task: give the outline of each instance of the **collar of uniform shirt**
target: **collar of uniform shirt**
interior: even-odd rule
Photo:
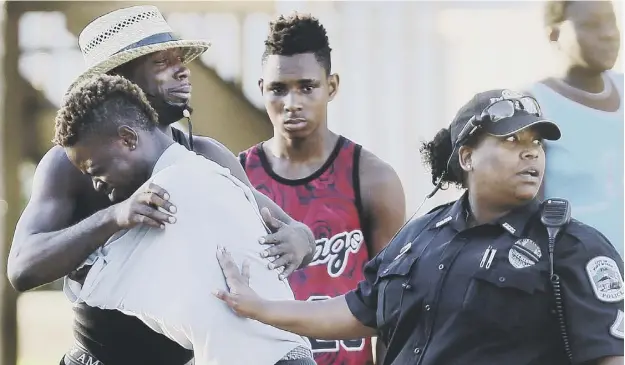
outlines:
[[[466,192],[462,197],[455,202],[451,207],[447,208],[447,213],[440,215],[441,218],[431,223],[428,229],[437,229],[448,224],[458,232],[471,228],[468,224],[470,215],[467,202],[468,196]],[[495,222],[500,225],[511,234],[517,237],[520,237],[530,217],[535,214],[538,210],[540,203],[536,198],[527,204],[513,210],[503,217],[500,218]]]

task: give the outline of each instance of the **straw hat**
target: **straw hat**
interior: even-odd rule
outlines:
[[[69,89],[88,78],[92,76],[109,72],[117,67],[147,54],[174,48],[181,48],[184,52],[184,62],[188,63],[204,53],[210,46],[210,42],[199,40],[181,40],[176,37],[156,6],[134,6],[113,11],[95,19],[85,27],[79,36],[79,46],[83,55],[87,68],[72,84]]]

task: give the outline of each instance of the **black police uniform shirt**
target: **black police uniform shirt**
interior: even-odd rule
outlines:
[[[378,337],[388,346],[384,364],[406,365],[503,364],[566,364],[567,360],[553,306],[553,294],[549,278],[548,235],[540,220],[540,204],[536,201],[515,210],[492,224],[467,227],[466,195],[457,201],[437,208],[427,214],[408,223],[382,252],[365,266],[365,278],[356,289],[346,294],[346,301],[353,315],[364,325],[378,329]],[[555,271],[560,276],[565,315],[574,365],[603,357],[623,355],[623,264],[614,248],[599,231],[572,219],[555,244]]]

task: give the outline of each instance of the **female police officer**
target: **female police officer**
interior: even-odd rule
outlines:
[[[542,205],[536,198],[544,174],[545,158],[541,140],[557,140],[561,133],[556,125],[541,118],[540,110],[534,99],[506,90],[495,90],[478,94],[459,112],[449,128],[441,130],[431,142],[424,144],[422,152],[432,171],[433,182],[457,184],[467,189],[459,200],[443,206],[407,223],[387,247],[365,266],[366,279],[345,296],[312,302],[280,302],[259,298],[248,285],[250,275],[245,263],[241,274],[232,257],[222,249],[217,253],[231,292],[215,293],[239,314],[304,336],[337,340],[376,335],[388,345],[384,364],[508,364],[623,364],[623,265],[613,247],[598,231],[575,220],[570,221],[558,237],[553,257],[554,271],[560,278],[563,310],[557,310],[550,280],[551,268],[547,230],[541,221]],[[557,315],[562,313],[567,333],[562,334]]]

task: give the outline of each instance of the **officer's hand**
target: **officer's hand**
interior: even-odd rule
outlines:
[[[265,222],[274,233],[268,235],[260,238],[259,243],[273,245],[260,253],[262,258],[267,258],[271,261],[268,265],[269,269],[274,269],[278,271],[281,280],[287,277],[296,270],[301,267],[305,260],[311,258],[315,248],[315,241],[311,230],[304,224],[299,222],[295,222],[289,225],[271,216],[270,210],[265,207],[261,209],[261,215]]]
[[[236,314],[240,316],[254,319],[258,318],[263,309],[264,302],[249,286],[249,263],[243,262],[241,271],[240,271],[229,252],[223,247],[217,248],[217,258],[225,278],[229,291],[219,290],[213,293],[218,298],[225,302]]]
[[[120,229],[129,229],[139,224],[143,224],[158,228],[164,228],[166,223],[175,223],[176,219],[172,214],[176,212],[176,208],[169,200],[169,193],[161,187],[155,184],[150,184],[148,187],[140,189],[126,200],[111,207],[114,221]]]

